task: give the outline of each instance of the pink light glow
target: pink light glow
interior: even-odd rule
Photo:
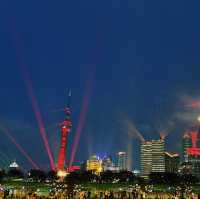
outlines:
[[[189,108],[196,109],[200,109],[200,100],[196,99],[188,99],[185,106]]]
[[[49,144],[44,124],[40,110],[37,100],[34,94],[32,83],[29,72],[28,73],[27,67],[25,63],[24,58],[22,51],[22,46],[21,44],[19,35],[16,30],[15,23],[13,23],[13,35],[14,43],[19,64],[26,87],[28,93],[32,106],[36,119],[38,123],[40,134],[42,138],[50,161],[50,165],[52,170],[55,170],[55,165],[54,160]]]
[[[21,153],[23,156],[24,154],[24,156],[35,169],[39,169],[39,167],[32,159],[22,147],[15,139],[11,134],[8,129],[2,126],[0,126],[0,128],[3,132],[10,140],[17,148]]]
[[[23,65],[21,65],[22,72],[23,76],[26,86],[27,90],[32,106],[36,119],[38,123],[40,134],[43,140],[50,162],[50,165],[52,170],[55,170],[55,165],[54,160],[51,149],[50,148],[48,140],[46,131],[42,117],[38,103],[36,98],[34,94],[34,93],[30,76],[25,66]]]

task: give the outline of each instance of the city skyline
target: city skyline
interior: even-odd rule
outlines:
[[[111,171],[121,171],[125,170],[132,171],[140,171],[141,175],[144,171],[144,175],[142,175],[145,179],[152,172],[166,172],[171,169],[174,170],[173,164],[174,164],[170,158],[178,158],[179,163],[175,164],[177,171],[178,173],[178,168],[184,163],[190,162],[190,159],[193,157],[192,155],[199,155],[200,151],[199,144],[200,137],[199,132],[200,125],[197,125],[187,130],[185,134],[177,141],[181,143],[181,152],[173,151],[166,147],[166,137],[160,137],[160,139],[154,140],[156,139],[150,140],[143,140],[139,142],[140,147],[140,151],[137,155],[139,159],[140,164],[139,168],[134,164],[129,165],[130,163],[130,159],[134,158],[128,155],[128,151],[118,151],[113,157],[108,151],[107,155],[101,156],[101,157],[94,152],[94,153],[86,158],[79,161],[73,161],[71,166],[69,162],[72,156],[66,157],[67,151],[65,153],[65,158],[67,158],[63,163],[61,167],[57,163],[58,159],[54,158],[54,163],[56,167],[52,168],[50,165],[48,169],[59,169],[63,170],[65,168],[70,170],[68,171],[73,171],[73,166],[76,170],[82,164],[94,157],[96,158],[96,161],[100,161],[102,165],[104,161],[110,161],[109,163]],[[10,164],[12,164],[16,162],[15,158],[13,163],[11,162],[14,160],[8,160],[6,154],[0,153],[3,158],[1,161],[2,168],[8,169]],[[37,169],[46,169],[33,165],[36,163],[30,157],[26,157],[27,155],[22,153],[21,155],[27,160],[31,159],[29,163],[33,166],[28,168]],[[166,164],[166,158],[169,159]],[[19,145],[23,151],[23,147]],[[59,145],[62,146],[62,141]],[[16,146],[18,149],[18,142]],[[58,147],[58,153],[60,150]],[[188,156],[191,157],[189,160]],[[3,163],[4,166],[2,166],[2,161]],[[70,148],[70,153],[72,150]],[[21,152],[20,150],[17,152]],[[103,164],[101,167],[103,168]],[[193,147],[196,146],[196,148]],[[101,170],[104,171],[104,169]]]

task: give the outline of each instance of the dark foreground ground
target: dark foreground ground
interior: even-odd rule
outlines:
[[[120,199],[134,199],[151,198],[168,199],[175,198],[173,199],[183,198],[188,199],[192,198],[194,199],[198,199],[198,194],[200,191],[200,185],[179,187],[180,186],[172,187],[161,185],[146,185],[140,186],[136,184],[130,184],[126,183],[120,184],[102,184],[88,183],[76,185],[68,185],[60,183],[46,183],[18,181],[6,181],[1,184],[0,193],[0,198],[30,198],[55,198],[59,199],[70,198],[78,199],[80,198],[84,199],[88,198],[115,199],[113,198]]]

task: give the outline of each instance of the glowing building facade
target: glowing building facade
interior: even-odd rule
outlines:
[[[151,174],[152,168],[152,142],[148,141],[144,142],[142,142],[140,146],[140,164],[141,176],[146,179],[148,179],[150,172]]]
[[[92,171],[94,173],[99,173],[103,171],[103,167],[102,160],[98,157],[96,155],[92,155],[94,156],[91,156],[89,160],[87,160],[86,166],[86,170],[88,171]]]
[[[165,172],[165,156],[164,158],[165,144],[164,139],[159,139],[161,140],[153,140],[152,143],[152,172]]]
[[[164,139],[159,139],[161,140],[146,141],[141,143],[140,150],[140,162],[141,176],[146,179],[148,179],[150,173],[153,172],[165,172],[165,159],[164,155],[165,145]]]

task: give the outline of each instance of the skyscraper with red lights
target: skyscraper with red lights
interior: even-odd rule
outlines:
[[[71,96],[71,92],[69,92],[68,106],[64,109],[65,114],[66,116],[64,121],[60,124],[61,134],[61,141],[60,146],[59,153],[58,157],[57,170],[64,170],[65,168],[66,155],[67,141],[68,135],[71,129],[72,125],[70,116],[71,114],[70,105],[69,101]]]
[[[192,174],[199,178],[200,180],[200,154],[199,137],[199,125],[197,125],[190,129],[190,131],[183,136],[183,161],[192,165]]]

